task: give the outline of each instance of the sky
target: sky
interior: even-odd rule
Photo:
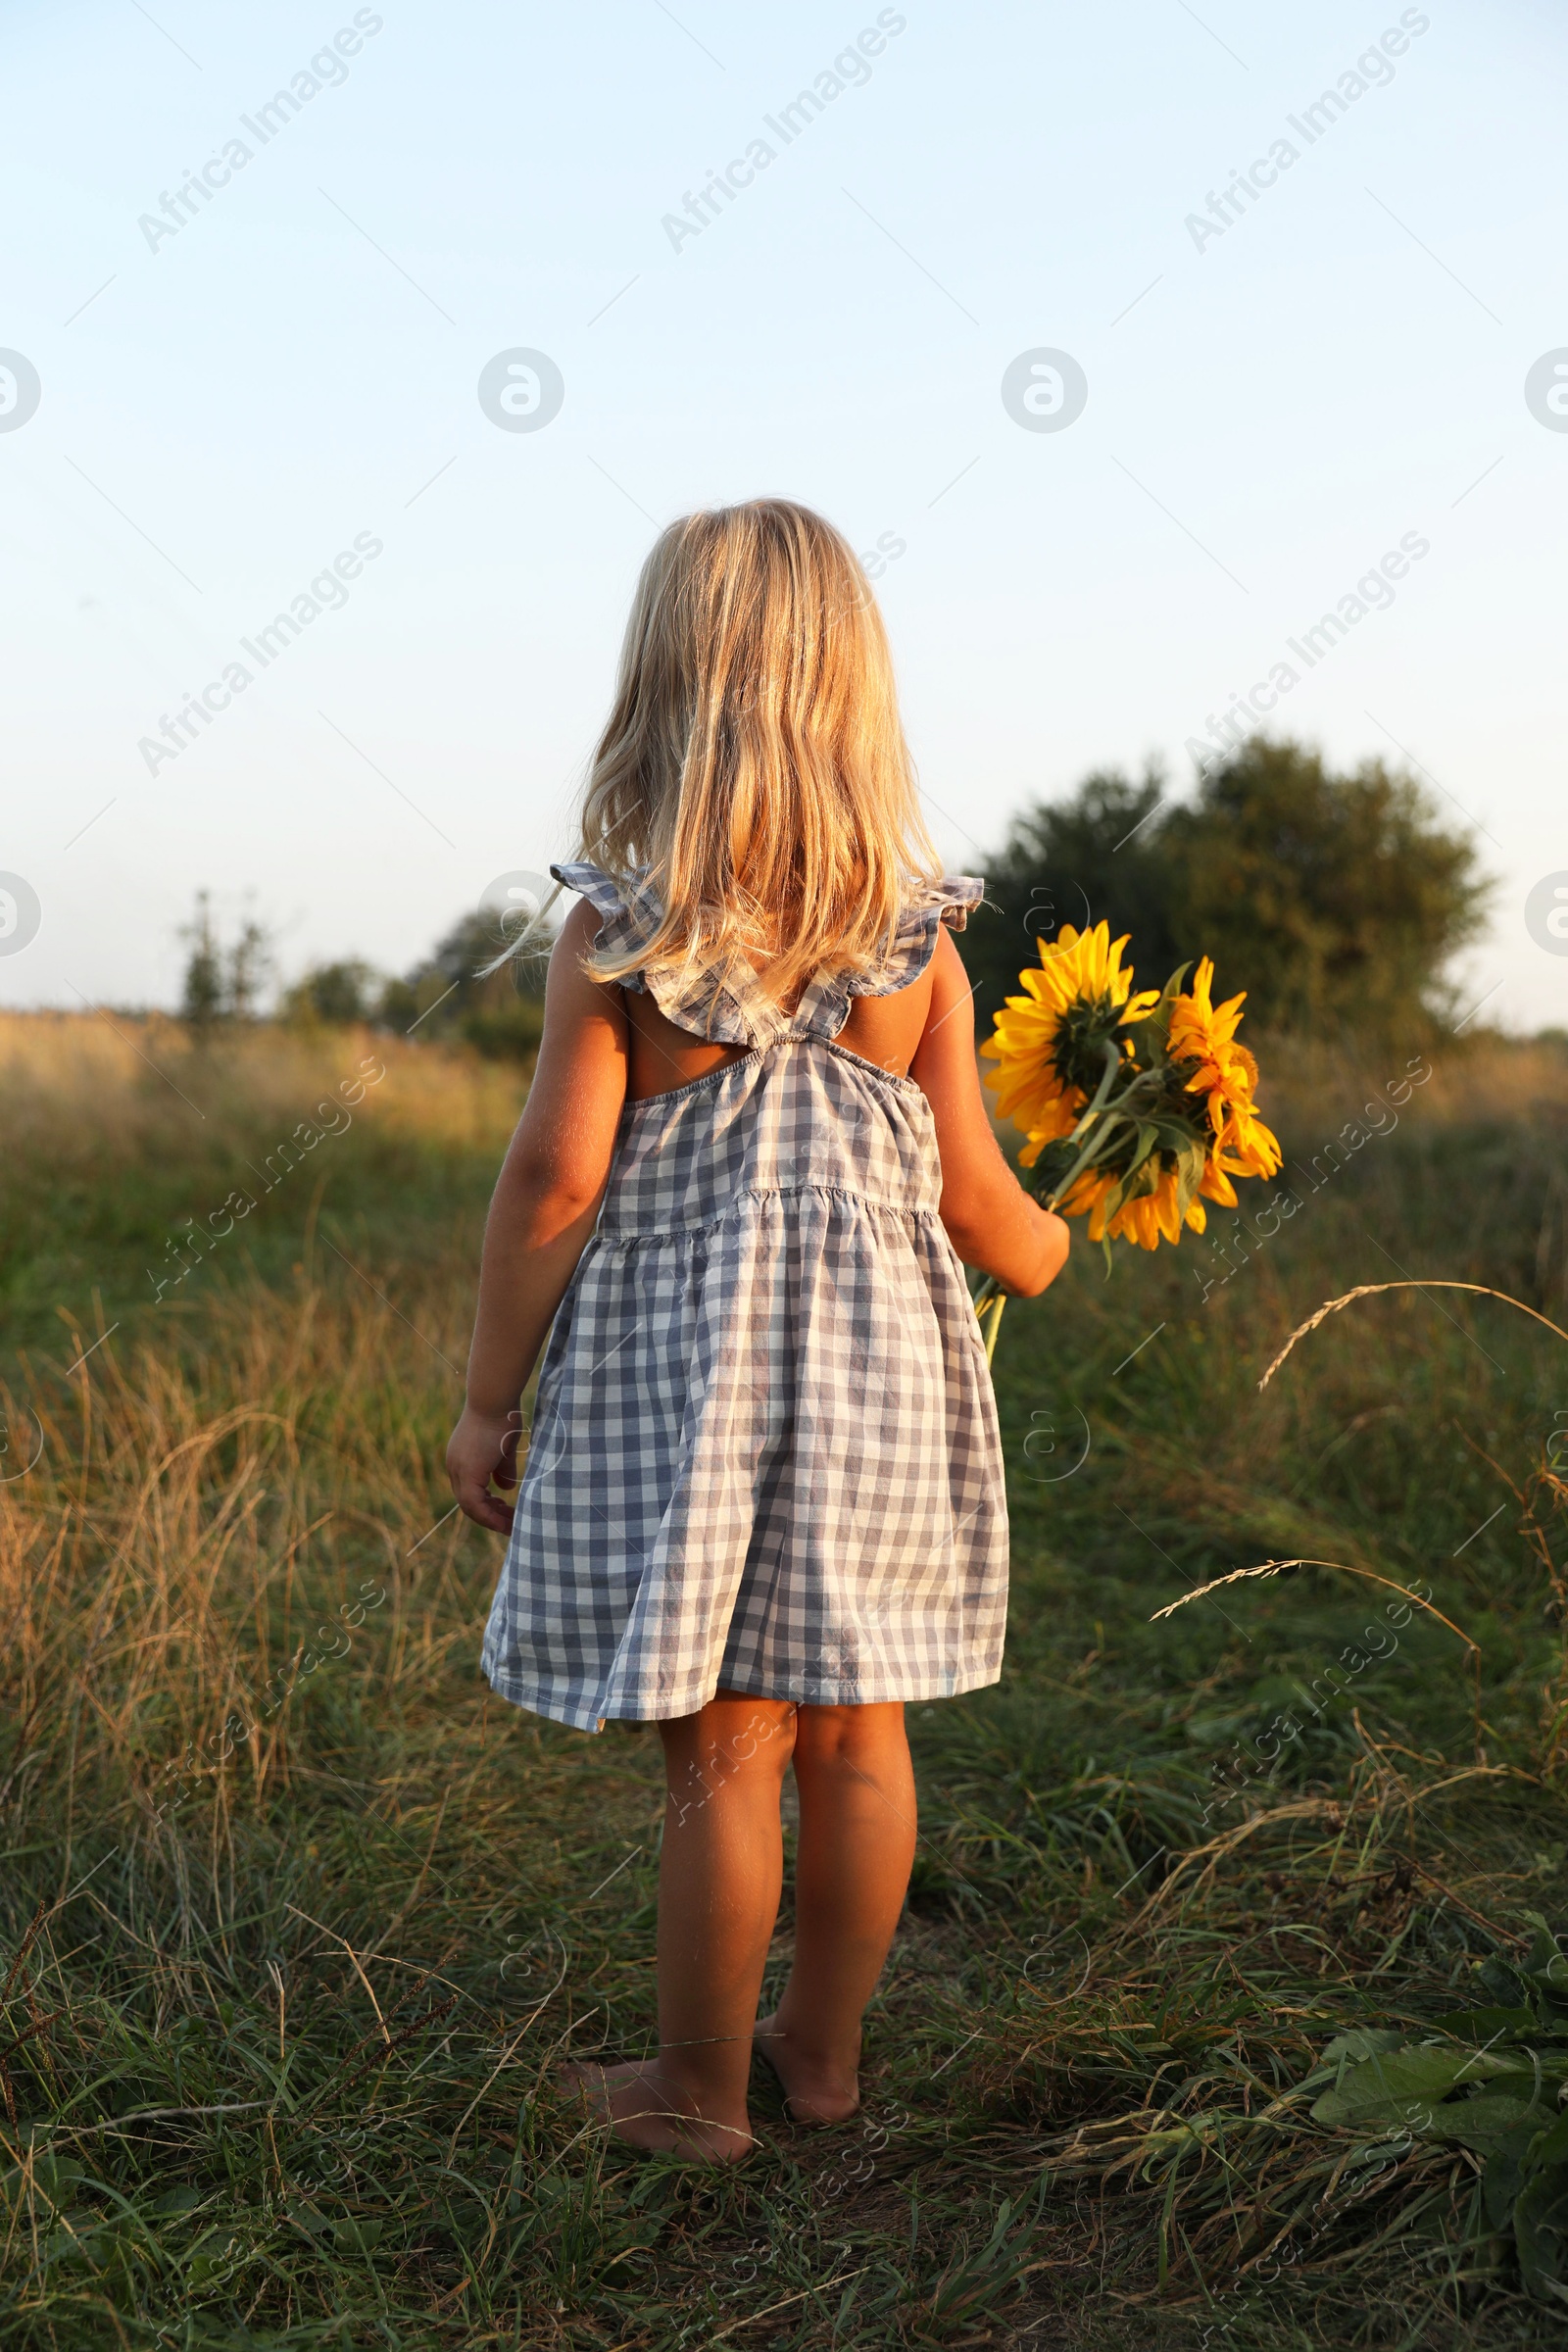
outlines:
[[[592,9],[241,0],[10,0],[0,24],[0,171],[11,230],[0,312],[0,454],[6,697],[0,822],[0,1004],[175,1004],[194,895],[276,932],[281,978],[346,954],[404,971],[498,880],[571,853],[574,809],[639,564],[657,528],[691,508],[777,492],[822,509],[872,561],[933,833],[953,869],[978,873],[1021,805],[1068,793],[1090,768],[1161,760],[1180,795],[1238,705],[1349,766],[1372,755],[1410,766],[1497,879],[1492,927],[1459,971],[1477,1019],[1521,1029],[1568,1021],[1568,810],[1560,700],[1568,514],[1568,289],[1561,140],[1568,29],[1551,0],[1265,7],[1257,0],[1065,5],[610,0]]]

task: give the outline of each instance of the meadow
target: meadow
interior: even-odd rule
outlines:
[[[556,2084],[564,2057],[648,2047],[662,1781],[652,1733],[618,1726],[592,1740],[510,1711],[477,1675],[497,1544],[453,1513],[440,1462],[458,1397],[484,1201],[526,1083],[521,1069],[364,1030],[218,1029],[81,1014],[0,1020],[8,1149],[0,1168],[0,2336],[23,2347],[504,2346],[640,2352],[686,2346],[1497,2346],[1557,2340],[1568,2292],[1568,2155],[1554,2125],[1568,2040],[1565,1552],[1568,1348],[1537,1320],[1481,1294],[1410,1287],[1360,1299],[1303,1338],[1263,1391],[1258,1380],[1296,1324],[1352,1285],[1422,1280],[1489,1285],[1568,1326],[1568,1049],[1484,1037],[1431,1049],[1428,1077],[1389,1107],[1415,1054],[1261,1049],[1298,1204],[1226,1247],[1075,1257],[1047,1299],[1008,1304],[996,1364],[1014,1519],[1012,1632],[999,1688],[911,1713],[922,1833],[908,1906],[868,2028],[863,2116],[831,2133],[792,2128],[758,2075],[759,2151],[724,2179],[611,2147]],[[1331,1562],[1240,1582],[1155,1620],[1189,1589],[1266,1560]]]

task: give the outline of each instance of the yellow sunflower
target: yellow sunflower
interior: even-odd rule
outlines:
[[[1093,1168],[1080,1175],[1056,1204],[1058,1213],[1067,1217],[1090,1215],[1092,1237],[1098,1240],[1103,1227],[1103,1202],[1117,1181],[1114,1171]]]
[[[1173,1245],[1179,1242],[1182,1221],[1177,1204],[1177,1181],[1174,1169],[1163,1169],[1153,1191],[1126,1201],[1104,1228],[1112,1239],[1125,1239],[1148,1250],[1155,1250],[1161,1238]],[[1093,1219],[1090,1228],[1091,1239],[1097,1239]]]
[[[1215,1007],[1212,1003],[1213,962],[1206,956],[1200,960],[1190,991],[1174,999],[1167,1046],[1172,1061],[1197,1063],[1186,1090],[1206,1095],[1209,1123],[1214,1137],[1201,1190],[1223,1205],[1234,1205],[1236,1197],[1228,1181],[1229,1175],[1268,1176],[1282,1164],[1282,1150],[1271,1129],[1258,1117],[1252,1101],[1259,1073],[1253,1056],[1234,1039],[1246,991]]]
[[[1152,1251],[1162,1238],[1173,1245],[1178,1242],[1182,1224],[1200,1234],[1206,1229],[1206,1213],[1200,1200],[1193,1199],[1183,1216],[1178,1209],[1178,1179],[1174,1167],[1162,1171],[1154,1191],[1125,1202],[1106,1222],[1105,1203],[1118,1179],[1114,1170],[1089,1170],[1077,1181],[1057,1208],[1065,1217],[1089,1213],[1088,1239],[1098,1243],[1104,1237],[1126,1240]]]
[[[1201,1195],[1222,1206],[1237,1207],[1239,1200],[1225,1165],[1218,1156],[1211,1154],[1206,1162],[1199,1190]],[[1239,1168],[1235,1172],[1248,1173]]]
[[[1029,1136],[1019,1163],[1030,1167],[1048,1143],[1070,1134],[1089,1096],[1059,1065],[1064,1017],[1073,1005],[1103,1016],[1108,1030],[1145,1017],[1158,1001],[1157,990],[1132,995],[1133,972],[1120,962],[1127,936],[1110,943],[1106,921],[1083,933],[1064,923],[1054,942],[1040,941],[1040,965],[1019,975],[1027,996],[1008,998],[980,1053],[1000,1065],[985,1080],[997,1092],[999,1115],[1011,1118]]]

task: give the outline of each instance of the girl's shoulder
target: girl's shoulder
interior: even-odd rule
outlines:
[[[854,997],[891,995],[912,984],[930,964],[941,928],[964,929],[969,911],[983,901],[984,881],[974,876],[945,875],[915,888],[904,908],[887,955],[874,971],[842,976],[825,971],[813,979],[792,1014],[756,992],[740,988],[710,970],[685,987],[666,974],[632,972],[620,984],[652,995],[661,1011],[678,1027],[714,1042],[759,1046],[788,1033],[834,1037],[843,1028]],[[550,872],[564,886],[586,898],[601,917],[600,944],[615,955],[630,954],[656,929],[661,913],[657,896],[635,875],[619,879],[591,861],[578,859],[551,865]]]

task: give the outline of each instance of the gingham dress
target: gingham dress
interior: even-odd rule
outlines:
[[[752,1050],[702,1078],[625,1106],[600,1218],[551,1327],[508,1554],[487,1626],[481,1664],[498,1693],[541,1715],[595,1732],[607,1719],[661,1720],[696,1712],[721,1688],[771,1698],[836,1704],[929,1698],[966,1691],[999,1679],[1005,1610],[1008,1526],[990,1373],[959,1262],[938,1215],[941,1175],[932,1112],[920,1089],[836,1045],[854,994],[890,994],[928,964],[944,918],[957,927],[984,885],[956,876],[907,913],[884,969],[858,982],[818,976],[793,1014],[712,983],[682,1000],[655,975],[653,998],[681,1028]],[[551,869],[601,912],[601,942],[618,947],[647,936],[650,901],[581,861]]]

